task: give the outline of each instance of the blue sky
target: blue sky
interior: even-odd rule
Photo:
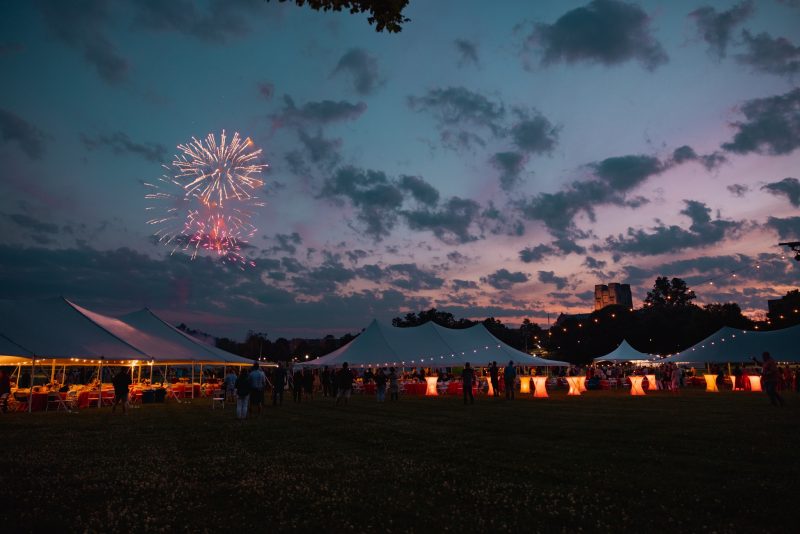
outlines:
[[[798,284],[798,264],[782,256],[777,241],[800,239],[800,111],[800,7],[797,2],[565,2],[411,2],[404,14],[411,19],[398,34],[376,33],[362,15],[317,12],[292,5],[255,1],[92,2],[4,2],[0,8],[0,153],[5,164],[0,172],[0,294],[14,299],[62,295],[109,314],[148,305],[170,319],[218,334],[240,337],[249,329],[287,336],[355,332],[375,317],[383,320],[431,306],[471,318],[493,316],[510,323],[591,309],[594,283],[630,282],[638,306],[656,276],[681,276],[693,285],[701,303],[735,301],[751,314]],[[245,251],[257,267],[240,272],[207,255],[194,260],[152,242],[143,183],[155,180],[182,142],[224,129],[251,137],[270,166],[254,221],[259,230]]]

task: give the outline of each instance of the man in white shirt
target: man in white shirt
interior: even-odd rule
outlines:
[[[259,367],[259,363],[254,363],[251,371],[248,376],[248,379],[251,390],[250,397],[250,404],[254,411],[257,408],[259,416],[261,415],[264,396],[264,390],[266,386],[266,375]]]

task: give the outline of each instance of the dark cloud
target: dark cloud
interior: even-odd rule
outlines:
[[[335,75],[343,73],[350,76],[355,91],[360,95],[364,96],[372,94],[384,83],[381,79],[379,72],[377,60],[374,56],[369,55],[364,49],[354,48],[346,52],[339,60],[332,74]]]
[[[783,218],[771,217],[770,215],[765,226],[775,231],[781,239],[790,240],[800,240],[800,216]]]
[[[749,65],[756,71],[770,74],[791,76],[800,72],[800,47],[794,45],[787,38],[772,38],[769,34],[764,32],[754,36],[744,29],[742,35],[744,42],[747,47],[747,52],[736,56],[737,61],[742,64]]]
[[[106,34],[111,21],[108,10],[110,3],[87,0],[69,1],[48,0],[35,3],[40,8],[49,32],[63,43],[83,53],[84,59],[94,67],[102,79],[108,83],[114,85],[124,82],[127,78],[129,67],[127,60],[118,54],[115,47]]]
[[[458,264],[465,264],[469,262],[470,258],[464,255],[457,251],[453,251],[447,254],[447,259],[452,262]]]
[[[637,186],[649,177],[658,174],[664,169],[658,158],[644,155],[629,155],[625,156],[608,158],[598,163],[591,165],[596,176],[605,181],[616,191],[626,191]]]
[[[474,241],[479,237],[470,234],[470,227],[476,222],[480,212],[480,207],[478,203],[470,199],[463,199],[459,197],[452,197],[446,201],[437,209],[421,209],[402,212],[403,217],[410,228],[414,230],[431,231],[438,239],[448,244],[459,244]]]
[[[476,43],[467,39],[455,39],[454,45],[459,55],[459,61],[458,63],[460,67],[470,64],[477,66],[479,63],[478,48]]]
[[[695,20],[699,34],[709,46],[709,51],[715,56],[721,59],[725,57],[728,44],[731,40],[734,28],[749,18],[755,12],[754,3],[750,0],[746,0],[725,11],[718,12],[713,6],[705,6],[691,12],[688,16]]]
[[[787,93],[765,98],[749,100],[741,106],[741,111],[747,119],[745,122],[737,122],[733,124],[738,130],[731,142],[722,145],[723,149],[734,153],[743,154],[754,152],[776,155],[789,154],[800,146],[800,88],[796,88]]]
[[[504,268],[501,268],[493,273],[481,278],[481,282],[487,284],[496,289],[503,290],[510,289],[513,285],[526,282],[529,280],[529,275],[523,272],[511,272]]]
[[[445,146],[456,149],[461,148],[469,149],[476,144],[482,145],[486,143],[483,138],[475,132],[475,128],[488,130],[491,135],[501,135],[503,128],[501,120],[505,117],[506,112],[502,103],[493,102],[483,95],[470,91],[463,87],[432,88],[423,96],[408,96],[408,104],[414,110],[431,114],[439,124],[441,138]]]
[[[505,191],[511,191],[521,180],[520,175],[524,168],[527,161],[526,155],[520,152],[512,151],[496,152],[490,159],[490,163],[501,173],[499,178],[501,187]]]
[[[584,254],[586,251],[585,247],[580,245],[569,235],[565,233],[556,233],[556,239],[552,244],[561,255],[566,255],[571,253],[580,254]],[[587,235],[583,235],[579,237],[590,237]]]
[[[45,151],[46,134],[40,130],[35,126],[19,116],[7,110],[0,108],[0,134],[3,144],[10,142],[17,142],[19,149],[32,159],[41,159]]]
[[[292,282],[296,291],[312,297],[336,293],[340,286],[346,284],[356,278],[356,273],[344,266],[341,262],[336,259],[328,257],[320,266],[309,269],[302,274],[293,277]]]
[[[20,227],[40,234],[44,233],[49,234],[55,234],[59,233],[59,226],[55,224],[44,222],[24,214],[18,213],[14,214],[2,214],[2,216],[13,222]]]
[[[780,181],[767,184],[761,188],[775,195],[786,196],[791,204],[796,207],[800,207],[800,182],[797,178],[787,177]]]
[[[351,264],[357,264],[361,260],[367,257],[368,253],[361,249],[355,249],[353,250],[349,250],[345,251],[345,255],[346,255]]]
[[[355,104],[345,101],[338,101],[325,100],[308,102],[300,107],[296,106],[293,99],[288,95],[284,95],[284,109],[278,114],[273,116],[273,120],[278,124],[283,125],[301,126],[308,125],[322,125],[342,121],[355,120],[366,111],[367,107],[365,103],[361,102]]]
[[[555,275],[554,271],[538,271],[537,275],[540,282],[553,284],[560,290],[565,288],[568,284],[568,279],[565,277],[560,277]]]
[[[330,139],[323,136],[322,132],[319,129],[316,134],[310,135],[302,128],[298,130],[298,137],[310,159],[313,163],[325,169],[329,169],[337,165],[340,160],[340,152],[342,145],[342,140],[338,138]],[[305,173],[296,173],[299,174],[307,174]]]
[[[635,230],[629,227],[626,236],[609,237],[606,241],[606,249],[618,253],[626,253],[638,255],[655,255],[694,248],[702,248],[719,242],[733,234],[743,226],[743,222],[718,219],[712,220],[710,215],[711,209],[701,202],[690,200],[685,200],[686,207],[679,213],[689,218],[692,222],[688,230],[675,225],[665,225],[660,223],[649,233],[643,230]]]
[[[305,268],[297,259],[290,257],[283,257],[281,260],[281,264],[284,270],[290,273],[297,273],[302,272]]]
[[[546,65],[563,61],[570,63],[581,61],[594,62],[610,66],[636,59],[649,70],[653,70],[668,60],[667,54],[651,34],[649,17],[638,5],[612,0],[594,0],[585,6],[574,9],[564,14],[553,24],[537,24],[533,33],[529,35],[525,43],[526,49],[541,48],[542,63]]]
[[[273,253],[284,252],[293,255],[297,253],[297,246],[302,244],[302,239],[298,232],[294,232],[290,234],[283,234],[279,233],[274,235],[273,240],[276,241],[276,245],[269,250]]]
[[[402,205],[404,200],[403,192],[382,172],[378,171],[358,169],[354,167],[346,167],[336,171],[334,175],[326,180],[320,195],[325,198],[339,199],[344,198],[348,199],[357,210],[356,218],[365,225],[365,232],[374,239],[379,240],[389,235],[397,220],[398,211]]]
[[[274,95],[274,84],[270,82],[259,82],[257,85],[258,92],[261,97],[267,100],[271,100]]]
[[[391,283],[398,288],[410,291],[414,291],[438,289],[444,284],[444,280],[430,271],[421,269],[416,264],[408,263],[406,264],[396,264],[388,266],[386,270],[393,276]]]
[[[544,244],[540,244],[534,247],[527,247],[519,252],[519,256],[520,260],[526,263],[532,263],[541,261],[547,257],[555,254],[556,250],[551,246]]]
[[[693,148],[687,145],[683,145],[673,151],[672,160],[672,164],[681,164],[690,161],[696,161],[700,163],[708,170],[712,170],[726,161],[726,159],[724,155],[718,152],[705,155],[698,155]]]
[[[435,206],[439,200],[439,191],[422,178],[417,176],[403,175],[398,182],[398,187],[403,190],[411,194],[416,201],[429,206]]]
[[[559,128],[555,126],[545,117],[535,110],[529,111],[519,110],[515,110],[519,120],[511,127],[510,132],[511,137],[516,146],[523,152],[531,154],[550,154],[558,142]]]
[[[453,291],[471,290],[478,289],[478,285],[475,281],[456,279],[451,280],[451,286]]]
[[[101,148],[108,148],[117,154],[129,153],[143,158],[148,161],[156,163],[163,163],[167,160],[168,151],[167,147],[158,143],[151,142],[139,143],[132,141],[127,134],[118,131],[108,134],[101,134],[94,137],[90,137],[85,134],[80,134],[80,138],[84,146],[90,151]]]
[[[607,263],[606,261],[600,260],[590,256],[586,256],[585,259],[584,264],[587,268],[592,269],[602,269],[606,267]]]
[[[729,192],[735,196],[740,197],[744,197],[745,193],[746,193],[750,190],[749,186],[742,184],[733,184],[726,187]]]

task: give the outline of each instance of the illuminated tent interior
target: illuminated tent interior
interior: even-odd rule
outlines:
[[[348,344],[325,356],[304,364],[316,367],[322,366],[339,367],[346,361],[351,367],[383,366],[410,367],[460,367],[469,362],[474,366],[485,366],[496,360],[501,366],[512,360],[516,365],[533,366],[568,366],[568,363],[531,356],[513,348],[496,338],[481,324],[465,329],[448,329],[431,322],[416,327],[400,328],[383,325],[374,320],[360,335]]]
[[[606,355],[597,357],[592,360],[595,362],[608,362],[615,363],[648,361],[653,359],[652,355],[638,351],[631,346],[627,341],[623,339],[619,346],[614,350]]]
[[[678,363],[750,363],[754,357],[760,360],[763,352],[769,352],[774,359],[780,362],[800,362],[800,324],[789,328],[770,331],[747,331],[725,327],[693,346],[677,354],[659,361],[659,363],[673,362]]]

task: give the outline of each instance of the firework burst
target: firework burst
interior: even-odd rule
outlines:
[[[236,132],[229,142],[223,130],[218,143],[213,133],[208,135],[203,142],[193,137],[190,143],[178,145],[179,155],[175,156],[170,166],[162,165],[165,171],[156,184],[146,183],[149,192],[144,196],[152,203],[146,208],[155,215],[146,222],[159,228],[153,233],[160,243],[173,247],[173,251],[180,249],[190,251],[193,260],[200,251],[215,254],[224,262],[236,264],[241,267],[256,265],[241,254],[241,250],[249,246],[246,242],[258,231],[251,221],[254,209],[264,205],[255,194],[264,183],[259,174],[268,166],[257,162],[262,150],[254,148],[250,138],[242,139]]]

